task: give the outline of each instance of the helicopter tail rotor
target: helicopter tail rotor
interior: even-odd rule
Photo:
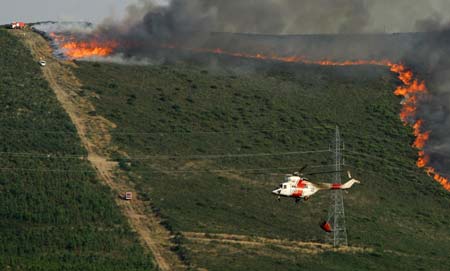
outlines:
[[[354,184],[358,184],[362,183],[360,181],[353,178],[352,177],[351,172],[349,171],[347,172],[349,179],[349,181],[342,185],[341,188],[342,189],[347,189],[351,188]]]

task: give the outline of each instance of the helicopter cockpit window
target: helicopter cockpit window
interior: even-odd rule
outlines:
[[[283,186],[283,189],[286,189],[287,187],[287,185],[285,183]]]
[[[282,188],[283,184],[281,182],[279,185],[279,188]]]

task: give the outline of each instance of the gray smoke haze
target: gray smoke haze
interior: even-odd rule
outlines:
[[[450,176],[450,72],[450,49],[448,45],[450,42],[450,31],[445,31],[435,32],[423,38],[415,44],[405,57],[405,59],[416,66],[419,73],[426,81],[431,95],[427,97],[420,102],[418,116],[425,121],[425,125],[424,130],[432,131],[429,141],[425,149],[430,158],[431,165],[447,176]],[[437,25],[443,29],[448,29],[446,24],[438,24],[423,24],[422,26],[428,25],[432,26],[433,31]]]
[[[372,33],[386,32],[410,32],[420,30],[428,30],[434,26],[444,25],[450,23],[450,1],[446,0],[311,0],[217,0],[175,0],[169,1],[170,5],[163,8],[154,1],[146,0],[130,6],[128,10],[127,22],[138,21],[144,17],[163,13],[167,15],[165,19],[168,24],[174,27],[181,23],[204,23],[201,27],[205,30],[223,32],[278,34]]]
[[[142,0],[137,4],[129,6],[127,16],[122,20],[107,19],[99,27],[97,31],[98,36],[104,36],[134,44],[159,45],[175,45],[194,48],[218,48],[240,50],[253,49],[257,54],[265,52],[294,55],[305,55],[316,58],[372,58],[388,57],[395,61],[403,58],[402,52],[410,51],[415,41],[408,35],[379,37],[385,30],[389,32],[428,31],[436,31],[444,29],[450,23],[450,1],[446,0],[376,0],[239,0],[170,0],[164,6],[154,0]],[[317,39],[305,36],[301,39],[292,37],[282,38],[246,36],[242,34],[238,37],[227,34],[218,35],[218,32],[225,33],[281,34],[345,34],[350,36]],[[150,47],[141,46],[141,48],[122,48],[123,55],[147,55]],[[367,34],[361,37],[353,34]],[[259,39],[256,46],[255,39]]]
[[[450,28],[450,22],[442,16],[440,14],[436,13],[432,18],[428,18],[420,20],[418,20],[415,24],[415,29],[418,31],[424,32],[431,31],[439,31],[446,30]]]

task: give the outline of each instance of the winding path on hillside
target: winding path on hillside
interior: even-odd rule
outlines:
[[[115,128],[115,124],[100,116],[90,113],[95,111],[94,106],[85,98],[79,95],[81,84],[72,72],[70,66],[75,64],[71,62],[60,61],[53,56],[51,47],[43,37],[36,33],[29,31],[16,30],[10,32],[20,38],[31,51],[36,63],[41,58],[45,59],[47,64],[43,69],[43,73],[49,84],[55,93],[58,100],[70,117],[76,128],[82,143],[88,153],[88,159],[95,169],[100,180],[110,187],[113,192],[117,194],[129,191],[136,195],[136,191],[132,184],[128,181],[127,176],[120,171],[116,162],[111,162],[109,158],[112,151],[117,151],[117,147],[112,145],[109,131]],[[129,202],[116,198],[116,204],[120,207],[122,212],[128,219],[131,226],[138,235],[143,244],[150,250],[157,266],[163,271],[174,270],[186,270],[187,268],[171,250],[171,234],[160,223],[160,219],[151,210],[149,204],[134,196],[133,200]]]

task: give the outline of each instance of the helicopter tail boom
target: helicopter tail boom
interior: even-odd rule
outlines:
[[[353,178],[352,177],[349,171],[348,173],[348,177],[349,175],[350,180],[343,184],[337,183],[320,183],[315,185],[318,190],[345,190],[349,189],[355,184],[359,184],[360,182],[360,181]]]

